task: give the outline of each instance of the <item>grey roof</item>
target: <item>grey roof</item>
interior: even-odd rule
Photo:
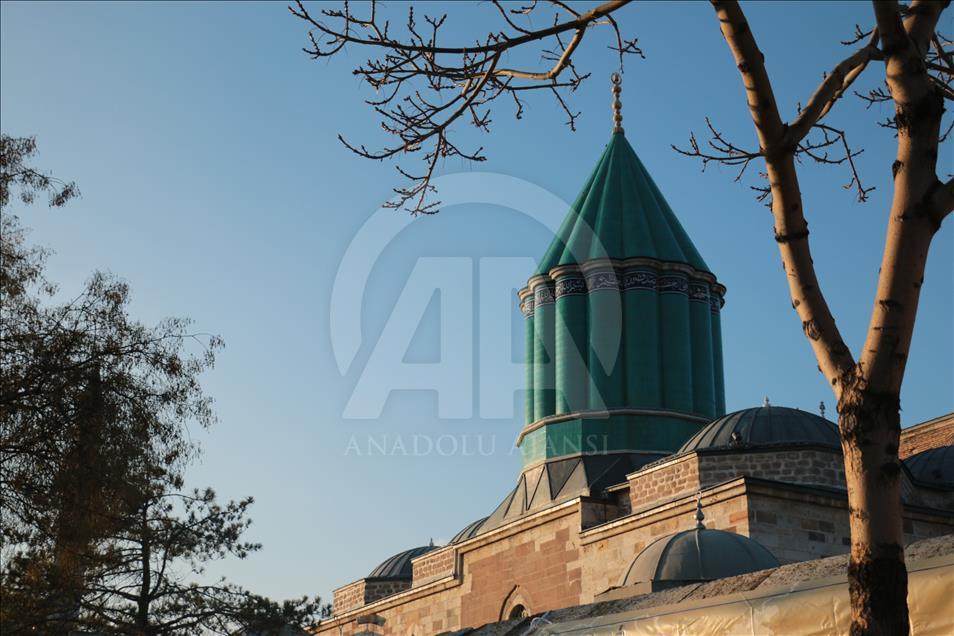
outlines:
[[[780,563],[766,548],[756,541],[745,536],[725,531],[698,528],[669,535],[655,541],[638,554],[624,575],[621,585],[625,586],[650,582],[677,585],[718,579],[775,567]]]
[[[437,546],[430,545],[410,549],[399,553],[389,558],[376,567],[366,578],[407,579],[412,579],[412,567],[411,560],[428,552],[437,548]]]
[[[461,530],[450,540],[449,544],[457,544],[478,535],[481,527],[488,518],[486,516],[470,523]]]
[[[841,452],[840,438],[837,427],[833,422],[809,412],[778,406],[763,406],[737,411],[723,416],[713,421],[693,436],[680,448],[679,453],[710,448],[744,448],[785,445],[814,445],[828,447]]]
[[[908,457],[904,460],[904,464],[909,470],[914,479],[922,483],[949,488],[954,488],[954,445],[940,447],[926,450]]]
[[[539,466],[526,470],[521,474],[515,487],[480,527],[474,536],[489,531],[523,515],[530,514],[561,502],[580,496],[602,497],[606,488],[626,481],[626,475],[637,470],[647,464],[659,459],[665,454],[648,452],[581,455],[553,460]]]

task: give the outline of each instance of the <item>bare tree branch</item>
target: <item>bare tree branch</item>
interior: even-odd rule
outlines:
[[[883,51],[886,57],[886,79],[895,110],[898,150],[893,169],[895,185],[885,250],[871,323],[859,364],[872,390],[886,392],[899,391],[915,319],[927,246],[940,223],[930,204],[937,190],[936,166],[944,97],[924,63],[941,12],[947,3],[914,1],[902,22],[901,9],[896,1],[873,2],[874,11],[883,39]]]
[[[702,151],[694,134],[690,132],[690,150],[685,150],[674,145],[670,146],[677,152],[684,155],[701,159],[704,172],[710,161],[731,166],[742,166],[733,181],[737,182],[741,180],[751,160],[762,156],[761,152],[744,150],[728,141],[721,132],[715,129],[707,116],[706,123],[712,137],[707,142],[710,150]],[[766,197],[762,197],[758,200],[762,200]]]
[[[946,52],[935,32],[938,17],[949,2],[914,2],[906,12],[894,0],[874,1],[877,28],[870,33],[868,45],[834,68],[790,127],[782,123],[762,57],[741,8],[734,0],[712,0],[725,38],[733,54],[747,93],[749,107],[766,163],[776,236],[792,299],[823,374],[830,382],[837,400],[850,514],[851,546],[848,575],[853,633],[907,633],[909,628],[898,445],[900,434],[900,391],[931,239],[954,204],[954,185],[941,184],[935,176],[944,99],[948,97],[951,75]],[[847,188],[855,187],[862,201],[870,189],[863,188],[844,132],[819,121],[871,59],[883,59],[889,95],[877,88],[867,95],[868,106],[888,100],[894,101],[898,151],[892,168],[894,179],[893,197],[875,302],[864,346],[856,363],[838,331],[814,272],[795,164],[801,153],[821,163],[848,163],[853,177]],[[828,149],[838,144],[845,153],[831,158]],[[821,139],[806,137],[812,129],[821,131]],[[929,42],[934,42],[934,59],[930,58]],[[864,35],[856,26],[856,42]],[[880,33],[881,49],[875,49]]]
[[[612,30],[621,68],[625,54],[643,55],[634,39],[624,39],[612,14],[630,0],[611,0],[586,11],[577,11],[565,2],[551,2],[552,25],[544,28],[531,28],[532,17],[544,10],[535,2],[515,8],[497,0],[491,4],[504,26],[471,43],[445,46],[440,39],[447,16],[424,16],[422,22],[412,6],[408,11],[404,33],[400,36],[392,35],[391,24],[379,16],[377,4],[372,2],[366,18],[356,15],[347,1],[339,8],[324,8],[314,17],[300,0],[296,0],[289,12],[309,25],[309,46],[303,50],[314,59],[335,56],[349,44],[376,50],[379,54],[352,71],[380,94],[365,101],[381,118],[381,129],[396,141],[376,149],[349,142],[340,134],[339,139],[348,149],[365,158],[383,160],[418,153],[425,167],[415,172],[396,165],[398,173],[411,184],[393,189],[398,197],[386,206],[403,208],[415,214],[436,212],[439,202],[431,199],[435,191],[430,182],[442,159],[457,157],[469,161],[484,161],[483,148],[465,150],[452,138],[453,123],[466,120],[476,129],[487,132],[491,127],[491,102],[507,94],[515,105],[515,118],[521,119],[525,106],[518,93],[543,89],[550,93],[567,116],[567,124],[573,131],[579,113],[572,110],[566,99],[590,74],[578,72],[572,60],[590,27],[607,26]],[[534,44],[541,45],[541,58],[550,64],[545,69],[505,68],[499,64],[508,51]]]
[[[877,47],[879,37],[877,29],[873,29],[866,45],[838,64],[826,77],[810,98],[804,108],[789,126],[789,134],[793,142],[798,142],[808,134],[813,126],[819,122],[831,109],[834,104],[844,93],[864,70],[871,59],[883,59]]]
[[[786,272],[793,305],[801,320],[822,372],[834,387],[837,395],[842,377],[854,370],[854,360],[835,323],[816,275],[808,241],[808,226],[804,216],[795,167],[796,146],[780,116],[763,57],[745,17],[737,2],[712,0],[723,34],[733,55],[747,94],[749,109],[760,142],[760,153],[765,159],[775,221],[775,236]],[[836,91],[830,90],[819,95],[816,112],[820,112]],[[844,85],[831,81],[832,89]]]
[[[865,188],[861,182],[860,175],[854,162],[854,157],[862,154],[864,150],[852,151],[848,144],[846,135],[844,131],[824,124],[816,124],[814,128],[823,131],[823,140],[815,142],[805,141],[800,142],[798,149],[795,154],[796,158],[802,153],[808,156],[818,163],[837,165],[847,163],[850,169],[851,179],[843,188],[847,190],[853,189],[857,190],[857,198],[860,203],[866,202],[868,198],[868,193],[874,190],[875,186]],[[833,157],[827,152],[817,152],[836,144],[840,144],[845,154]]]

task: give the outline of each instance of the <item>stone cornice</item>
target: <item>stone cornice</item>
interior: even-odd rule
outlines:
[[[598,456],[603,457],[617,455],[628,455],[637,454],[641,455],[660,454],[660,455],[669,454],[669,451],[650,450],[630,448],[622,448],[622,449],[591,451],[587,452],[583,451],[577,452],[573,452],[562,455],[536,460],[523,466],[521,470],[521,474],[529,471],[549,462],[556,461],[560,461],[578,457]]]
[[[821,486],[792,483],[743,475],[730,480],[638,509],[627,515],[583,530],[580,534],[581,545],[585,545],[653,523],[691,513],[695,508],[697,498],[701,495],[704,508],[731,498],[753,494],[781,499],[789,501],[825,505],[842,511],[846,507],[847,493],[843,490]],[[903,507],[905,517],[932,522],[951,523],[954,518],[954,511],[948,511],[906,502]]]
[[[394,606],[437,593],[460,585],[463,581],[456,575],[452,575],[428,583],[418,587],[413,587],[341,613],[323,621],[316,627],[319,631],[331,627],[345,624],[362,615],[388,609]],[[342,589],[364,580],[359,580],[337,589]]]
[[[528,281],[527,286],[518,292],[518,296],[522,299],[530,294],[532,290],[541,285],[551,285],[559,278],[570,276],[584,276],[590,273],[605,271],[611,271],[624,272],[630,270],[646,269],[662,272],[680,272],[692,279],[701,280],[709,283],[720,296],[724,296],[726,292],[725,286],[719,283],[714,275],[710,272],[698,270],[685,263],[662,261],[654,259],[639,257],[624,259],[595,259],[579,264],[571,264],[554,267],[546,273],[532,276]]]
[[[527,434],[550,424],[577,419],[607,419],[612,416],[647,416],[670,417],[698,423],[707,424],[711,421],[711,418],[662,409],[618,408],[591,410],[582,410],[569,413],[552,415],[537,420],[525,426],[518,436],[515,443],[519,445]],[[665,452],[649,449],[644,449],[640,452]]]
[[[533,316],[536,308],[552,304],[562,297],[586,295],[598,291],[614,291],[618,293],[634,290],[654,290],[660,294],[676,293],[688,296],[691,301],[709,304],[711,312],[719,312],[724,304],[725,287],[717,282],[713,274],[697,270],[683,263],[672,263],[640,258],[622,260],[598,259],[578,265],[567,265],[554,268],[548,273],[531,277],[526,287],[518,291],[520,310],[527,317]]]
[[[580,533],[581,545],[585,545],[623,533],[647,525],[672,518],[691,514],[696,508],[696,501],[701,496],[704,508],[744,494],[746,490],[746,477],[742,476],[695,492],[687,493],[636,511],[622,517],[588,528]]]
[[[809,450],[824,452],[834,455],[842,456],[842,451],[821,444],[810,442],[784,442],[782,443],[748,444],[737,447],[728,446],[694,449],[689,451],[672,453],[668,456],[647,464],[625,477],[629,479],[655,471],[694,456],[727,455],[740,454],[794,452]]]
[[[540,510],[525,516],[519,517],[487,532],[483,533],[454,545],[458,548],[459,554],[471,551],[489,543],[504,539],[523,531],[525,526],[533,526],[552,521],[546,517],[558,518],[578,513],[581,496],[577,496],[564,502]]]
[[[936,429],[941,429],[954,424],[954,412],[950,412],[928,420],[917,423],[901,429],[901,435],[902,439],[907,435],[928,431]]]

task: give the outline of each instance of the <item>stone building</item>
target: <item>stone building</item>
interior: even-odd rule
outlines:
[[[514,487],[494,510],[466,525],[447,545],[417,547],[389,558],[367,576],[334,591],[334,615],[319,626],[318,634],[437,634],[610,598],[658,591],[674,585],[710,580],[848,552],[849,536],[846,490],[838,431],[833,422],[808,412],[768,404],[725,414],[720,313],[726,291],[704,261],[618,126],[596,167],[519,299],[526,322],[526,416],[517,441],[524,464]],[[904,530],[908,541],[954,533],[954,413],[903,431]]]

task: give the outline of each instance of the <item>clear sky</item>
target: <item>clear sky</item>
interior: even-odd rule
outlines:
[[[586,36],[576,63],[594,75],[570,100],[582,114],[575,134],[562,125],[563,115],[545,95],[531,100],[521,122],[503,103],[495,112],[491,136],[460,129],[462,139],[485,145],[489,160],[477,166],[452,161],[440,166],[449,205],[440,215],[408,221],[394,212],[372,217],[399,181],[392,164],[362,161],[338,144],[337,132],[370,144],[381,139],[376,120],[360,100],[372,94],[349,71],[368,54],[356,49],[330,61],[311,62],[302,52],[306,30],[280,3],[5,3],[1,3],[0,121],[5,134],[38,136],[40,166],[79,183],[83,196],[63,210],[32,209],[21,214],[35,241],[54,249],[48,272],[67,294],[76,292],[94,269],[108,269],[132,283],[135,316],[149,323],[170,315],[193,317],[198,331],[222,334],[227,346],[205,383],[222,421],[208,433],[192,430],[206,451],[189,476],[195,485],[213,485],[223,497],[255,496],[251,537],[266,544],[257,556],[212,568],[261,593],[277,596],[320,594],[367,574],[379,561],[402,549],[448,539],[467,523],[490,512],[514,484],[520,461],[510,448],[522,422],[512,387],[514,366],[480,357],[492,339],[510,346],[519,364],[523,338],[515,296],[550,239],[548,225],[559,221],[608,141],[611,127],[608,75],[614,68],[606,34]],[[816,411],[820,400],[834,406],[789,302],[768,212],[727,168],[706,170],[669,148],[704,130],[706,115],[741,144],[755,145],[741,85],[708,3],[633,4],[618,14],[625,35],[637,37],[648,58],[628,60],[622,97],[627,135],[714,273],[729,288],[722,320],[728,409],[771,403]],[[863,206],[844,188],[846,170],[803,165],[800,174],[816,267],[839,326],[854,352],[861,346],[870,313],[889,205],[894,138],[875,123],[891,113],[847,98],[828,121],[846,128],[853,143],[866,151],[857,159],[865,184],[877,187]],[[873,20],[868,3],[772,3],[745,5],[774,80],[779,103],[788,117],[848,49],[838,43]],[[954,410],[954,232],[949,218],[934,240],[902,397],[905,426]],[[484,5],[451,16],[449,34],[471,39],[497,24],[492,6]],[[417,377],[441,390],[396,391],[377,409],[380,387],[413,386]],[[392,354],[410,339],[403,368],[375,363],[374,350]],[[884,69],[873,64],[858,88],[875,87]],[[951,173],[952,154],[946,146],[941,169]],[[348,251],[363,224],[374,217],[367,233]]]

